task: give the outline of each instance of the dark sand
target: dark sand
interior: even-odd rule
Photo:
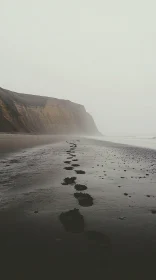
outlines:
[[[6,154],[0,160],[0,229],[1,275],[2,279],[80,279],[119,279],[154,279],[155,275],[156,243],[156,151],[148,149],[139,148],[99,141],[73,138],[68,141],[58,138],[59,142],[53,140],[52,144],[31,148],[27,144],[24,148],[29,148],[17,152]],[[87,189],[83,191],[91,197],[93,202],[81,206],[79,198],[74,196],[76,184],[86,185]],[[72,166],[73,160],[78,159],[79,168],[73,166],[73,170],[65,170],[67,158],[69,158],[68,151],[73,155],[68,166]],[[63,185],[64,179],[76,177],[75,183]],[[77,174],[74,170],[83,170],[86,174]],[[13,151],[10,141],[10,151]],[[31,147],[31,141],[29,137],[29,144]],[[19,141],[19,146],[21,149],[22,145]],[[16,140],[20,139],[16,135]]]

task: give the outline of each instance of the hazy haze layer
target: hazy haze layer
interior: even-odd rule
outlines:
[[[0,86],[11,90],[61,98],[84,104],[88,112],[92,114],[101,132],[105,134],[156,134],[155,122],[156,116],[156,82],[155,75],[156,57],[155,53],[156,45],[156,20],[155,16],[156,4],[154,0],[133,0],[129,1],[119,0],[102,1],[82,0],[76,1],[68,0],[64,1],[36,0],[16,0],[12,1],[6,0],[0,0],[1,11],[0,24],[0,59],[1,63],[0,74]]]

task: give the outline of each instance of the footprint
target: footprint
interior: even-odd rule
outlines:
[[[74,171],[78,174],[85,174],[85,171],[81,170],[76,170]]]
[[[93,204],[93,199],[89,194],[83,193],[74,193],[74,197],[78,200],[80,206],[87,207],[92,206]]]
[[[83,191],[87,189],[87,186],[79,184],[76,184],[75,187],[76,190],[79,191]]]
[[[70,161],[64,161],[65,164],[70,164],[72,162]]]
[[[78,159],[74,159],[71,161],[76,161],[74,162],[78,161]]]
[[[78,233],[84,232],[84,220],[83,215],[80,214],[79,210],[75,208],[75,209],[66,212],[62,212],[59,217],[60,220],[62,224],[67,232]]]
[[[77,167],[81,165],[78,164],[72,164],[73,167]]]
[[[69,177],[71,178],[67,177],[63,180],[65,181],[61,184],[63,185],[67,185],[71,184],[71,185],[75,183],[75,180],[78,178],[74,177]]]
[[[12,159],[11,161],[10,159],[10,163],[19,163],[19,160],[15,159]]]
[[[127,218],[124,216],[119,217],[120,220],[125,220]]]
[[[99,246],[107,248],[107,247],[110,248],[111,246],[110,238],[104,234],[100,233],[101,232],[92,231],[88,231],[84,233],[86,234],[86,236],[89,241],[94,242],[94,244],[99,245]]]
[[[64,167],[65,170],[73,170],[73,167],[69,166],[70,167]]]

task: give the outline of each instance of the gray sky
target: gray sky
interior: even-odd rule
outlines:
[[[155,0],[70,0],[0,0],[0,64],[0,86],[11,90],[68,99],[85,105],[87,111],[92,114],[100,130],[105,134],[156,134],[156,18],[155,14],[156,8]]]

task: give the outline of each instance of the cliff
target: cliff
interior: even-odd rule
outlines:
[[[88,114],[83,106],[70,101],[47,97],[25,94],[21,94],[4,89],[0,88],[0,132],[7,132],[16,133],[18,132],[44,134],[81,134],[90,135],[99,134],[98,130],[91,115]]]

